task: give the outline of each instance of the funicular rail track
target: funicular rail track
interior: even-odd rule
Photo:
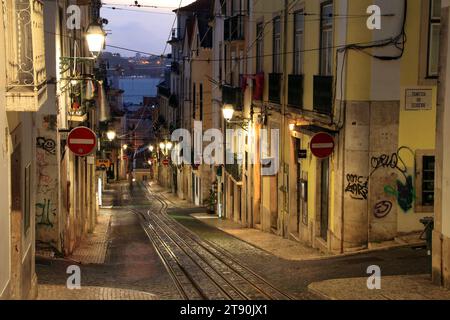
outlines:
[[[209,241],[204,240],[166,214],[168,207],[168,200],[153,191],[147,186],[141,185],[151,203],[150,210],[135,209],[131,210],[138,215],[145,230],[175,283],[180,294],[184,299],[193,300],[207,299],[226,300],[289,300],[293,298],[275,287],[256,273],[233,257],[229,252]]]

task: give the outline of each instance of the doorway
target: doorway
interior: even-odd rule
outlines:
[[[321,163],[321,170],[320,177],[321,181],[320,210],[320,236],[323,240],[327,241],[328,236],[329,218],[329,159],[324,159]]]

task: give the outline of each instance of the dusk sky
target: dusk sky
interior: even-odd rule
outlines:
[[[179,6],[180,0],[140,0],[138,4],[146,6],[158,6],[159,8],[140,7],[128,6],[134,4],[134,0],[104,0],[101,12],[102,17],[108,19],[109,23],[105,28],[108,32],[107,41],[106,45],[112,45],[157,54],[162,54],[172,26],[175,16],[172,11]],[[127,56],[134,56],[135,53],[107,47],[106,50],[112,52],[118,52],[122,55]],[[181,0],[181,7],[187,5],[194,0]],[[166,54],[170,52],[170,46],[167,46]],[[112,7],[116,7],[115,11]]]

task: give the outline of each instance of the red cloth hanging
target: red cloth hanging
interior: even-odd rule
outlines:
[[[263,96],[264,88],[264,73],[259,73],[255,75],[254,79],[255,81],[254,82],[253,99],[258,101],[262,100]]]

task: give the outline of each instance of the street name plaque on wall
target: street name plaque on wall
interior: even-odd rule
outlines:
[[[411,111],[426,110],[432,110],[433,104],[433,88],[405,88],[405,95],[404,102],[405,110]]]

